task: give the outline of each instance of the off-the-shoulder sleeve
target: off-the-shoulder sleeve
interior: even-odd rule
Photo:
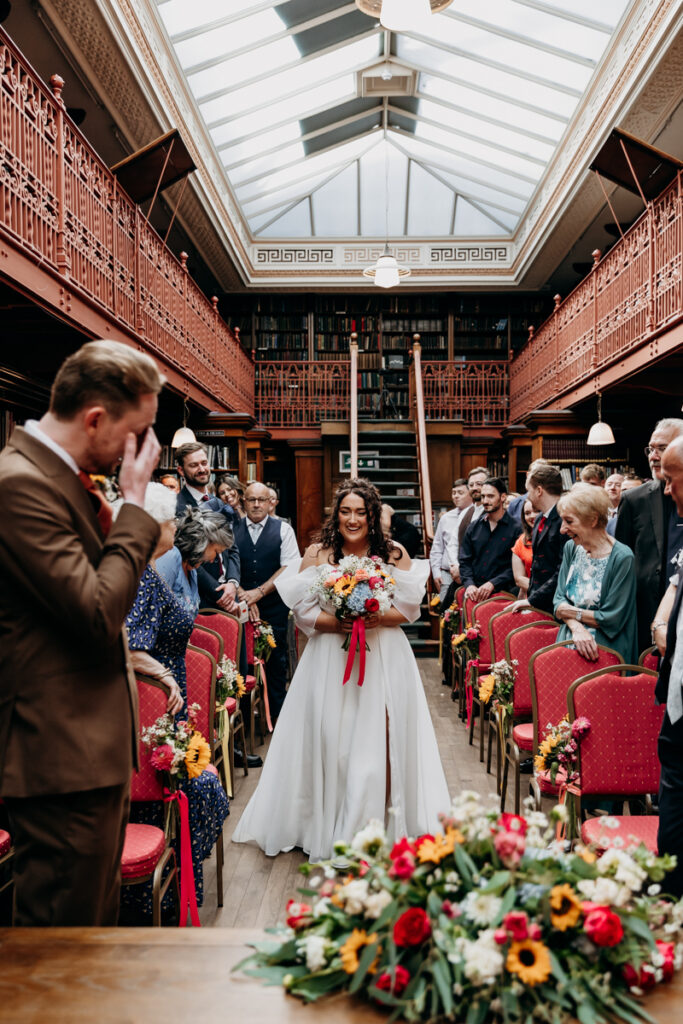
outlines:
[[[275,579],[275,586],[281,598],[288,607],[292,609],[297,625],[306,636],[311,636],[314,631],[316,621],[320,613],[321,609],[317,596],[311,592],[311,586],[315,582],[318,566],[312,566],[299,573],[300,561],[291,564]]]
[[[129,646],[130,650],[149,651],[155,647],[161,620],[161,604],[159,590],[153,571],[147,566],[141,579],[133,605],[126,619]]]
[[[393,605],[405,618],[407,622],[413,622],[420,618],[420,608],[430,568],[428,561],[423,559],[414,559],[409,570],[402,570],[392,566],[392,574],[396,582],[396,588],[393,600]]]

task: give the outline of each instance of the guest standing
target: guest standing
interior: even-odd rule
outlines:
[[[516,541],[512,549],[512,567],[514,578],[522,598],[526,597],[528,592],[533,558],[532,539],[532,532],[537,514],[534,510],[531,502],[527,497],[522,510],[522,532]]]
[[[472,505],[472,501],[465,478],[460,478],[454,481],[451,495],[454,507],[448,511],[439,519],[430,551],[430,566],[435,585],[443,602],[452,583],[459,580],[458,551],[458,526],[465,512]]]
[[[557,508],[557,502],[562,492],[562,481],[560,471],[543,460],[539,460],[530,467],[526,482],[528,497],[537,516],[532,532],[532,562],[528,593],[526,599],[516,602],[510,609],[517,611],[530,606],[552,613],[554,596],[567,535],[561,532],[562,523]]]
[[[466,587],[465,597],[476,602],[485,600],[496,591],[510,590],[514,585],[511,561],[511,550],[519,531],[519,524],[509,516],[505,509],[506,486],[501,478],[489,477],[481,487],[481,501],[484,514],[468,527],[462,543],[460,555],[460,571],[462,584]]]
[[[143,509],[145,489],[161,450],[152,429],[163,379],[152,359],[129,346],[111,341],[88,342],[66,360],[55,377],[48,413],[16,430],[0,456],[0,626],[0,791],[8,810],[14,842],[14,924],[20,926],[115,926],[119,908],[120,862],[128,810],[130,778],[137,751],[137,698],[122,627],[143,570],[159,536],[159,526]],[[120,464],[119,481],[123,499],[120,515],[112,526],[111,509],[93,489],[89,474],[112,474]]]

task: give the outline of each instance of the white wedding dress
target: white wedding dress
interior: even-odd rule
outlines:
[[[358,654],[349,683],[342,685],[347,653],[342,650],[342,635],[316,632],[313,627],[322,607],[310,589],[317,577],[317,566],[298,572],[299,565],[290,565],[275,583],[284,602],[293,609],[297,624],[309,639],[290,686],[273,735],[257,789],[250,800],[233,835],[233,842],[255,842],[270,856],[300,846],[313,861],[332,857],[335,840],[349,841],[371,819],[385,820],[387,714],[391,779],[389,837],[430,833],[439,827],[438,814],[448,812],[450,800],[421,678],[407,638],[399,627],[368,630],[364,686],[358,687]],[[390,569],[397,583],[393,603],[409,622],[417,619],[429,569],[428,561],[413,561],[410,570]]]

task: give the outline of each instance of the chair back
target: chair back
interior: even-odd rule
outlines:
[[[187,705],[195,703],[200,704],[200,709],[197,714],[196,727],[210,746],[213,760],[215,741],[215,732],[214,728],[216,693],[216,663],[214,659],[207,651],[188,645],[185,658]]]
[[[534,755],[546,733],[548,725],[556,726],[567,715],[567,694],[572,683],[586,673],[586,668],[590,666],[595,670],[604,670],[623,663],[623,658],[615,651],[598,645],[598,659],[591,663],[581,656],[575,648],[572,640],[565,640],[532,654],[529,664],[529,671],[534,729]]]
[[[207,651],[218,664],[223,656],[224,646],[222,637],[213,629],[203,626],[195,624],[190,637],[190,644],[195,647]]]
[[[585,716],[591,723],[590,731],[581,742],[579,754],[582,795],[597,794],[629,795],[654,793],[658,791],[660,772],[657,743],[665,708],[654,704],[654,695],[657,673],[638,666],[623,665],[613,672],[596,671],[577,679],[570,687],[567,698],[570,719]],[[630,676],[622,674],[628,671],[638,673]]]
[[[245,625],[244,634],[246,649],[246,660],[249,667],[253,666],[254,662],[254,628],[252,622],[246,622]]]
[[[202,608],[195,620],[195,625],[208,628],[219,634],[223,641],[224,655],[239,665],[239,660],[241,641],[241,632],[239,619],[219,609]]]
[[[504,605],[502,610],[498,611],[490,618],[488,626],[488,640],[492,663],[501,660],[505,657],[505,640],[508,634],[517,628],[535,621],[550,621],[556,628],[557,624],[552,616],[547,613],[534,608],[525,608],[518,612],[506,611]]]
[[[551,619],[541,619],[518,626],[506,635],[504,643],[505,659],[510,663],[517,661],[513,694],[513,715],[519,717],[530,714],[532,709],[531,690],[529,676],[529,663],[531,656],[540,650],[555,643],[559,629],[557,622]]]
[[[490,639],[489,625],[492,617],[498,613],[513,600],[509,595],[497,594],[476,605],[473,610],[473,623],[480,627],[481,637],[479,645],[479,660],[482,665],[489,664],[493,661]]]
[[[639,657],[638,661],[638,665],[652,671],[659,672],[660,658],[659,652],[656,646],[651,646],[642,652]]]
[[[164,791],[163,776],[151,766],[150,761],[152,750],[139,741],[139,770],[133,772],[131,782],[131,802],[163,800]],[[136,678],[139,703],[139,714],[140,730],[152,726],[158,718],[165,714],[167,709],[168,691],[159,681],[139,674]]]

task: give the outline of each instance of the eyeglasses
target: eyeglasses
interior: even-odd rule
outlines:
[[[668,444],[661,444],[659,445],[649,445],[644,448],[644,452],[648,457],[654,453],[661,454],[668,448]]]
[[[246,504],[264,504],[269,502],[270,498],[246,498],[244,500]]]

